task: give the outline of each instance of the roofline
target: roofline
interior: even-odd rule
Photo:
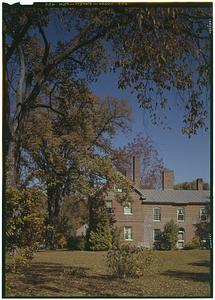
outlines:
[[[170,202],[154,201],[146,201],[142,200],[142,204],[155,204],[170,205],[176,206],[179,205],[198,205],[209,204],[210,202],[211,201],[197,202],[172,202],[174,201]]]

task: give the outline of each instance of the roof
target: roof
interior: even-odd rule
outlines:
[[[160,203],[185,204],[192,203],[190,204],[199,203],[209,203],[210,201],[210,193],[209,191],[191,190],[141,190],[143,197],[143,203]]]
[[[75,233],[76,237],[85,236],[86,236],[86,233],[89,226],[86,224],[83,225],[75,231]]]

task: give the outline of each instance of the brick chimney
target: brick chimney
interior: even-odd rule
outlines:
[[[140,156],[138,155],[134,155],[132,158],[132,181],[139,187],[140,187],[141,175],[141,163]]]
[[[162,190],[171,190],[173,189],[174,181],[174,171],[168,170],[164,170],[162,173]]]
[[[203,179],[201,178],[197,178],[196,181],[196,190],[203,190]]]

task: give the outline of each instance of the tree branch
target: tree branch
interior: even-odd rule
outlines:
[[[65,115],[61,112],[53,108],[52,106],[44,104],[37,104],[30,107],[33,109],[40,108],[44,108],[49,109],[55,113],[63,116]]]
[[[25,76],[25,69],[24,54],[22,48],[21,44],[20,46],[19,44],[18,48],[20,64],[20,73],[18,82],[17,91],[17,102],[16,104],[18,108],[18,105],[22,104],[23,100],[22,94],[23,84]]]
[[[15,49],[16,49],[24,36],[28,30],[31,25],[31,21],[27,16],[27,20],[26,23],[25,23],[20,31],[21,32],[16,32],[14,35],[15,37],[11,45],[8,49],[6,56],[6,63],[7,63],[13,54]]]
[[[41,35],[43,39],[45,47],[44,54],[42,60],[42,64],[44,64],[44,66],[47,62],[49,54],[50,46],[50,44],[49,44],[43,29],[39,24],[38,29],[39,27],[39,32]]]

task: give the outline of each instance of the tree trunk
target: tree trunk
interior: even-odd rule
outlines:
[[[47,241],[47,246],[51,249],[56,249],[58,245],[57,237],[56,235],[58,228],[58,227],[60,220],[60,216],[62,209],[62,196],[59,189],[56,189],[52,188],[47,190],[48,210],[48,226],[50,227],[50,231],[48,233],[46,237]]]
[[[6,186],[11,186],[16,187],[18,186],[19,178],[19,172],[17,164],[18,164],[17,159],[18,161],[17,152],[17,145],[16,141],[14,137],[11,137],[9,141],[8,142],[8,150],[6,158]]]
[[[17,140],[17,136],[16,138],[14,127],[15,128],[14,123],[11,119],[10,107],[9,92],[9,86],[7,76],[7,74],[5,74],[4,81],[4,95],[3,118],[3,153],[4,159],[3,172],[6,185],[7,186],[11,185],[9,186],[17,187],[18,182],[19,178],[18,161],[19,154],[18,156]]]

